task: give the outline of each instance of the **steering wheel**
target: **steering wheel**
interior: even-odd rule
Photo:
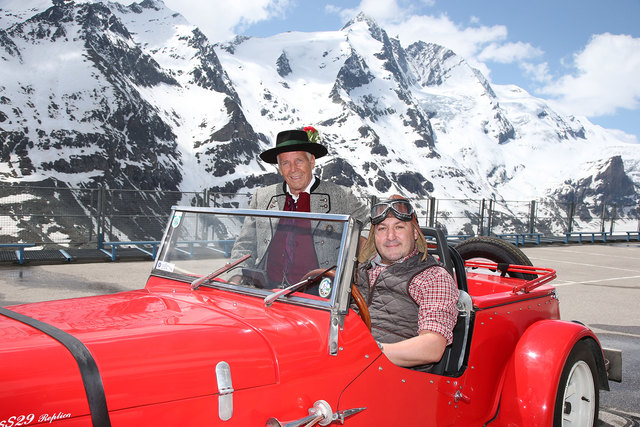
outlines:
[[[358,309],[359,315],[367,327],[370,332],[371,330],[371,317],[365,300],[355,283],[351,283],[351,295]],[[322,273],[325,269],[313,269],[304,275],[301,281],[308,278]],[[335,270],[331,270],[324,273],[323,276],[329,278],[333,283],[335,279]]]

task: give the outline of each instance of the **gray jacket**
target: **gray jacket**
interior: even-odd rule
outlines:
[[[311,212],[320,213],[349,214],[364,224],[368,217],[368,209],[364,202],[356,197],[348,188],[329,182],[317,179],[310,193],[310,202]],[[248,266],[257,266],[261,264],[277,228],[278,219],[262,218],[264,219],[246,218],[239,236],[235,243],[231,253],[231,258],[236,259],[248,253],[252,253],[252,258],[248,262]],[[311,225],[314,244],[319,268],[327,268],[335,264],[340,246],[340,241],[342,230],[336,223],[323,221],[312,221]],[[252,209],[275,210],[283,210],[286,198],[286,185],[284,182],[257,189],[248,205]]]

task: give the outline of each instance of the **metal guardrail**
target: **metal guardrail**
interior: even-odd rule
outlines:
[[[28,247],[33,247],[36,245],[32,243],[2,243],[1,245],[0,243],[0,248],[19,248],[15,250],[16,256],[17,259],[19,264],[23,264],[25,259],[24,252],[25,248]]]
[[[149,255],[153,259],[155,259],[157,254],[157,249],[161,241],[124,241],[122,242],[102,242],[99,248],[101,250],[110,256],[111,260],[114,261],[117,259],[116,249],[121,246],[135,246],[139,250]],[[150,252],[144,249],[139,246],[152,246],[152,251]],[[107,251],[103,246],[110,246],[112,251]]]
[[[572,236],[577,236],[578,243],[582,243],[583,239],[583,236],[590,236],[591,243],[594,243],[597,235],[605,242],[607,241],[607,236],[612,234],[608,232],[594,231],[583,231],[581,232],[569,232],[565,233],[565,243],[569,243]]]
[[[631,238],[634,234],[636,238],[636,240],[640,241],[640,231],[626,231],[626,241],[631,241]]]
[[[541,243],[541,239],[544,235],[541,233],[503,233],[495,235],[500,238],[508,240],[513,238],[515,241],[515,245],[525,245],[527,237],[531,238],[535,243],[539,245]]]

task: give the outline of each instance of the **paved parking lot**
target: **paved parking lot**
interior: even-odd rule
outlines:
[[[135,261],[130,262],[111,262],[55,264],[47,265],[6,265],[0,266],[0,305],[7,305],[94,295],[143,288],[152,268],[152,261]]]
[[[527,247],[523,249],[534,265],[555,268],[559,277],[555,280],[563,319],[582,321],[594,330],[605,347],[621,348],[623,352],[623,380],[622,384],[610,383],[612,391],[601,393],[600,426],[640,426],[640,325],[640,243],[603,244],[566,245],[562,244]],[[143,287],[152,267],[152,261],[131,262],[105,262],[85,264],[27,265],[0,265],[0,305],[6,305],[115,292]]]
[[[578,320],[588,325],[594,330],[604,347],[618,348],[623,350],[623,383],[610,382],[611,392],[601,392],[601,425],[628,426],[640,426],[640,360],[640,312],[637,308],[640,304],[640,243],[626,243],[607,245],[596,244],[570,245],[557,245],[529,247],[523,249],[534,265],[554,268],[557,272],[558,277],[554,282],[560,302],[561,317],[566,320]]]

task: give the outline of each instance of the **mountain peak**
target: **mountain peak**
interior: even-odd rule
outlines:
[[[371,17],[363,12],[359,12],[355,17],[350,20],[343,26],[342,31],[345,31],[354,26],[358,24],[363,23],[371,30],[378,32],[382,30],[382,29],[377,23],[374,18]]]
[[[143,0],[142,2],[138,3],[143,9],[153,9],[157,11],[162,9],[166,7],[164,2],[161,0]]]

